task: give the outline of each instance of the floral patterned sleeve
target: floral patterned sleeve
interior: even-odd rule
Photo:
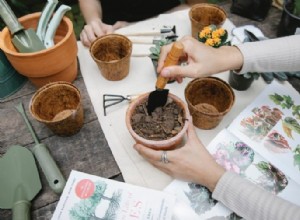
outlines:
[[[227,171],[221,178],[218,183],[213,193],[213,198],[221,202],[230,209],[243,218],[251,220],[251,219],[260,220],[270,219],[274,220],[293,219],[300,219],[300,207],[278,197],[263,189],[251,182],[247,180],[232,172]]]

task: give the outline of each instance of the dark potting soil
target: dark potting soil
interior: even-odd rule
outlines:
[[[151,115],[148,115],[146,104],[147,106],[147,101],[137,106],[131,117],[131,124],[134,131],[140,136],[146,139],[151,140],[164,140],[172,138],[182,130],[185,121],[183,109],[175,102],[169,97],[166,105],[162,107],[159,107],[154,110]]]

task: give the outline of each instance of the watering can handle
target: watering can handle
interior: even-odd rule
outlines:
[[[4,22],[6,24],[10,31],[13,36],[16,32],[17,32],[24,29],[24,27],[22,26],[13,12],[10,7],[5,0],[0,0],[0,15]]]
[[[30,220],[30,212],[31,202],[24,200],[20,200],[22,201],[18,201],[13,205],[12,212],[12,220],[20,220],[18,219],[26,220]]]
[[[44,174],[45,175],[50,187],[55,193],[60,194],[63,190],[66,183],[66,181],[62,174],[53,158],[50,154],[45,144],[40,143],[40,144],[35,145],[33,149],[33,152],[39,163],[40,167],[41,167]]]

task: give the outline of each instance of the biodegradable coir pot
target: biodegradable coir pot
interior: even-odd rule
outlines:
[[[183,124],[184,122],[182,129],[174,136],[168,139],[164,140],[149,140],[142,137],[135,132],[132,126],[132,124],[131,120],[134,113],[137,107],[148,100],[149,93],[145,93],[132,101],[129,106],[126,113],[126,124],[128,129],[130,133],[137,143],[143,144],[145,146],[153,149],[160,150],[168,150],[173,149],[182,142],[184,136],[188,128],[188,120],[190,120],[190,114],[188,109],[184,102],[181,99],[174,95],[169,93],[168,98],[171,98],[183,111]]]
[[[65,16],[62,20],[56,31],[54,38],[55,46],[37,52],[29,53],[22,53],[18,52],[12,43],[12,37],[7,27],[4,28],[0,35],[0,46],[13,67],[21,74],[28,77],[29,80],[38,88],[50,82],[63,81],[73,82],[75,80],[78,71],[77,66],[77,43],[71,20]],[[38,13],[29,14],[22,17],[19,20],[25,29],[31,28],[36,29],[41,13],[37,12]]]
[[[218,28],[222,26],[226,19],[227,15],[225,11],[220,7],[218,5],[206,3],[201,3],[193,5],[189,11],[189,16],[191,24],[192,36],[196,39],[198,39],[197,34],[205,27],[211,25],[216,25],[217,27]]]
[[[84,119],[84,114],[81,99],[80,91],[72,83],[60,81],[47,84],[37,90],[31,99],[29,109],[32,116],[38,121],[43,123],[56,134],[60,136],[70,136],[76,133],[80,130],[83,125]]]
[[[130,59],[132,51],[132,42],[125,36],[118,34],[109,34],[98,38],[94,41],[90,47],[90,53],[93,59],[96,63],[103,77],[108,80],[115,81],[121,80],[127,76],[129,72],[130,63]]]
[[[185,90],[185,98],[188,104],[191,115],[193,119],[193,124],[197,127],[201,129],[211,129],[216,127],[220,123],[224,116],[224,115],[228,113],[233,105],[235,98],[234,92],[230,86],[224,81],[216,77],[204,77],[202,78],[197,78],[189,82]]]

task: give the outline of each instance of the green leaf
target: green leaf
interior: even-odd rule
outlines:
[[[298,167],[300,171],[300,154],[295,154],[294,157],[294,166],[298,166]]]
[[[289,110],[294,104],[294,102],[290,96],[283,95],[284,100],[286,104],[286,106]]]
[[[269,97],[275,104],[280,105],[283,100],[284,100],[282,96],[281,96],[276,93],[273,95],[269,95]]]

